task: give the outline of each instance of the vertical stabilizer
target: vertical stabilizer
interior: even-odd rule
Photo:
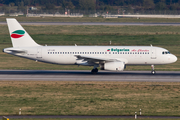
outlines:
[[[20,24],[16,19],[12,18],[8,18],[6,19],[7,21],[8,27],[12,43],[13,47],[28,47],[41,46],[37,44],[29,35]]]

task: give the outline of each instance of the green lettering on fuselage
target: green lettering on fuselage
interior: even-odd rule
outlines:
[[[118,52],[123,51],[129,51],[129,49],[124,49],[126,48],[120,49],[119,49],[115,48],[117,49],[111,48],[111,52],[116,51]]]

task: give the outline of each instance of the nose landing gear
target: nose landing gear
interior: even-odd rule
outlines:
[[[155,70],[154,69],[154,65],[151,65],[151,70],[152,68],[151,74],[154,74],[152,75],[156,74]]]

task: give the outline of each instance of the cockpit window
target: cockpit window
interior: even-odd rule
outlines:
[[[163,51],[162,54],[172,54],[168,51]]]

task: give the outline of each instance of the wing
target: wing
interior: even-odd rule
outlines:
[[[108,59],[110,58],[107,58],[93,57],[87,56],[75,55],[79,61],[80,60],[86,61],[90,63],[95,63],[100,62],[98,63],[107,62],[112,62],[119,61],[120,62],[121,61],[126,63],[126,60],[121,59],[117,58],[119,59],[114,58]]]

